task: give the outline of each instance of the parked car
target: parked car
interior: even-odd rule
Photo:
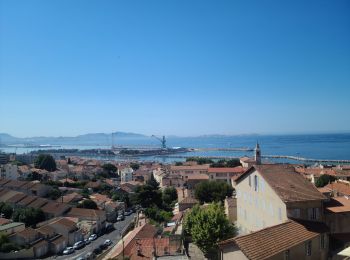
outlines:
[[[73,247],[67,247],[63,252],[64,256],[65,255],[71,254],[75,251]]]
[[[87,245],[91,243],[91,242],[88,238],[84,240],[86,246]]]
[[[101,247],[96,247],[93,251],[94,254],[97,255],[98,255],[102,253],[102,249],[99,248]]]
[[[79,256],[81,257],[79,257],[74,260],[86,260],[85,257]]]
[[[113,231],[114,230],[116,229],[114,228],[113,224],[110,224],[110,223],[106,225],[105,229],[105,233],[109,233]]]
[[[124,215],[120,215],[117,217],[117,221],[123,221],[125,219]]]
[[[99,248],[102,250],[106,249],[108,246],[105,244],[103,243],[99,245]]]
[[[80,241],[76,242],[73,246],[74,249],[77,250],[83,248],[85,245],[84,241]]]
[[[110,239],[108,239],[104,241],[104,244],[108,246],[109,246],[113,243],[112,242]]]
[[[129,211],[125,211],[124,215],[127,216],[131,215],[133,213],[132,210],[127,210]]]
[[[87,238],[91,241],[96,240],[97,239],[97,235],[95,234],[93,234],[89,236],[91,237]]]
[[[87,260],[91,260],[94,259],[95,255],[93,252],[89,252],[85,255],[85,259]]]

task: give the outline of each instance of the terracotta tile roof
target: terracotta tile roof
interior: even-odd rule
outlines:
[[[336,174],[336,172],[332,169],[328,169],[314,168],[296,167],[295,166],[296,171],[303,174],[310,175],[312,174],[316,176],[320,176],[324,174],[335,176]]]
[[[68,194],[61,197],[56,200],[57,202],[66,203],[74,202],[79,201],[84,198],[83,197],[80,193],[74,192],[72,193]]]
[[[30,190],[37,184],[34,182],[28,182],[22,186],[21,189],[22,190]]]
[[[9,199],[18,194],[19,194],[21,193],[13,190],[6,190],[5,192],[0,195],[0,201],[5,202]]]
[[[51,201],[42,207],[41,206],[41,210],[45,213],[52,214],[56,214],[56,213],[60,214],[66,212],[71,207],[64,203],[52,202]]]
[[[202,165],[191,165],[187,166],[185,165],[179,166],[171,165],[170,168],[171,171],[184,171],[189,170],[187,171],[200,170],[204,170],[202,171],[208,170],[209,166],[209,164],[204,164]]]
[[[325,188],[327,188],[342,195],[350,196],[350,184],[349,184],[342,182],[333,182],[333,183],[326,185]]]
[[[10,198],[5,202],[10,203],[14,203],[14,204],[18,203],[18,202],[26,197],[27,197],[27,195],[23,193],[19,193],[15,195]]]
[[[205,174],[190,174],[187,176],[187,180],[208,180],[209,178],[209,176]]]
[[[331,192],[331,189],[330,189],[326,187],[321,187],[317,188],[318,191],[324,194],[324,193],[328,193]]]
[[[53,240],[50,241],[50,243],[52,243],[56,245],[58,245],[67,240],[66,239],[65,237],[61,235],[62,236],[59,236]]]
[[[345,197],[333,197],[335,198],[331,198],[331,200],[326,202],[324,205],[325,206],[326,212],[335,213],[350,212],[350,202],[349,198]]]
[[[238,166],[237,167],[233,167],[229,168],[231,167],[224,168],[226,167],[214,168],[211,167],[208,169],[208,173],[241,173],[245,172],[246,168],[245,170],[242,166]]]
[[[135,227],[135,229],[130,232],[126,237],[124,241],[124,251],[125,255],[129,255],[133,252],[132,251],[137,239],[153,238],[156,234],[157,233],[157,229],[153,226],[148,223],[146,223],[141,226]],[[122,253],[123,247],[121,244],[117,244],[113,251],[109,257],[110,258],[114,258],[118,256]]]
[[[105,216],[105,212],[101,210],[88,209],[80,208],[71,208],[67,215],[69,217],[83,217],[96,219],[96,220],[104,216]]]
[[[29,182],[24,181],[12,180],[11,181],[6,183],[7,184],[2,185],[5,187],[12,188],[19,188],[24,185],[28,183]]]
[[[40,208],[49,202],[49,200],[42,198],[36,197],[36,199],[26,206],[29,207],[36,208]]]
[[[3,225],[13,222],[11,220],[4,218],[0,218],[0,226]]]
[[[36,196],[32,196],[30,195],[28,196],[27,196],[23,199],[17,203],[17,205],[21,206],[25,206],[24,207],[31,203],[38,198]]]
[[[52,236],[50,235],[55,234],[55,229],[54,229],[48,225],[44,225],[46,226],[43,226],[39,228],[36,229],[38,232],[46,236]]]
[[[92,181],[88,182],[85,186],[86,188],[90,188],[95,189],[100,187],[101,186],[101,182],[99,181],[93,182]]]
[[[70,220],[70,218],[63,217],[58,219],[57,219],[51,222],[49,225],[51,224],[55,224],[55,223],[66,227],[69,231],[72,231],[77,229],[76,223],[74,221]]]
[[[2,178],[0,180],[0,186],[6,185],[5,184],[10,182],[12,180],[8,179]]]
[[[290,248],[318,236],[320,233],[324,233],[328,231],[328,228],[323,224],[315,222],[309,222],[305,221],[300,223],[290,220],[284,223],[270,227],[245,235],[236,237],[220,242],[219,245],[222,249],[225,245],[233,243],[237,245],[247,258],[253,260],[259,260],[272,258],[273,256]]]
[[[179,245],[177,247],[175,243],[171,244],[170,241],[169,237],[165,237],[167,238],[151,238],[137,239],[133,245],[130,251],[127,255],[131,258],[130,259],[136,260],[147,259],[153,259],[153,254],[154,254],[159,257],[161,256],[170,255],[178,255]]]
[[[23,230],[16,233],[14,234],[16,235],[27,239],[28,238],[35,237],[39,234],[38,233],[35,229],[28,227]]]
[[[316,187],[300,174],[296,172],[294,167],[292,165],[272,164],[270,165],[254,165],[237,179],[236,178],[236,183],[238,183],[246,176],[255,170],[259,172],[267,183],[271,186],[282,201],[287,202],[302,201],[323,200],[327,198],[324,195],[318,191]]]

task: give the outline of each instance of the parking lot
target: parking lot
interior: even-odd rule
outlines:
[[[118,222],[117,221],[114,225],[115,230],[111,232],[98,237],[97,239],[93,241],[89,244],[82,248],[69,255],[66,255],[52,256],[45,259],[61,259],[74,260],[80,257],[84,257],[90,252],[94,252],[92,251],[96,248],[100,246],[99,245],[103,244],[106,239],[110,239],[113,243],[107,248],[109,248],[115,245],[121,239],[120,234],[123,229],[133,221],[135,214],[132,214],[128,216],[125,216],[125,220]]]

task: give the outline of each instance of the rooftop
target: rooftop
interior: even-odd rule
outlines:
[[[302,201],[323,200],[327,198],[324,195],[318,191],[316,187],[300,174],[296,172],[294,166],[290,165],[276,164],[271,164],[267,165],[254,165],[238,178],[236,179],[236,183],[238,183],[246,177],[249,174],[255,170],[259,172],[264,179],[274,190],[281,199],[282,201],[287,202]]]
[[[236,167],[224,167],[214,168],[210,167],[208,170],[208,173],[241,173],[245,172],[246,168],[245,170],[242,166],[238,166]]]
[[[232,238],[219,243],[220,248],[225,246],[225,245],[233,243],[237,245],[247,258],[253,260],[257,260],[268,259],[279,253],[313,238],[322,233],[328,232],[328,228],[323,224],[315,222],[309,222],[305,221],[300,223],[290,220],[284,223],[270,227],[245,235]]]

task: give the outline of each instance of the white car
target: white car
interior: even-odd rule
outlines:
[[[96,240],[97,239],[97,235],[95,234],[93,234],[89,236],[91,237],[87,238],[91,241]]]
[[[112,242],[110,239],[108,239],[104,241],[104,244],[108,246],[109,246],[113,243]]]
[[[74,252],[74,248],[72,247],[67,247],[63,252],[63,254],[67,255],[73,253]]]

